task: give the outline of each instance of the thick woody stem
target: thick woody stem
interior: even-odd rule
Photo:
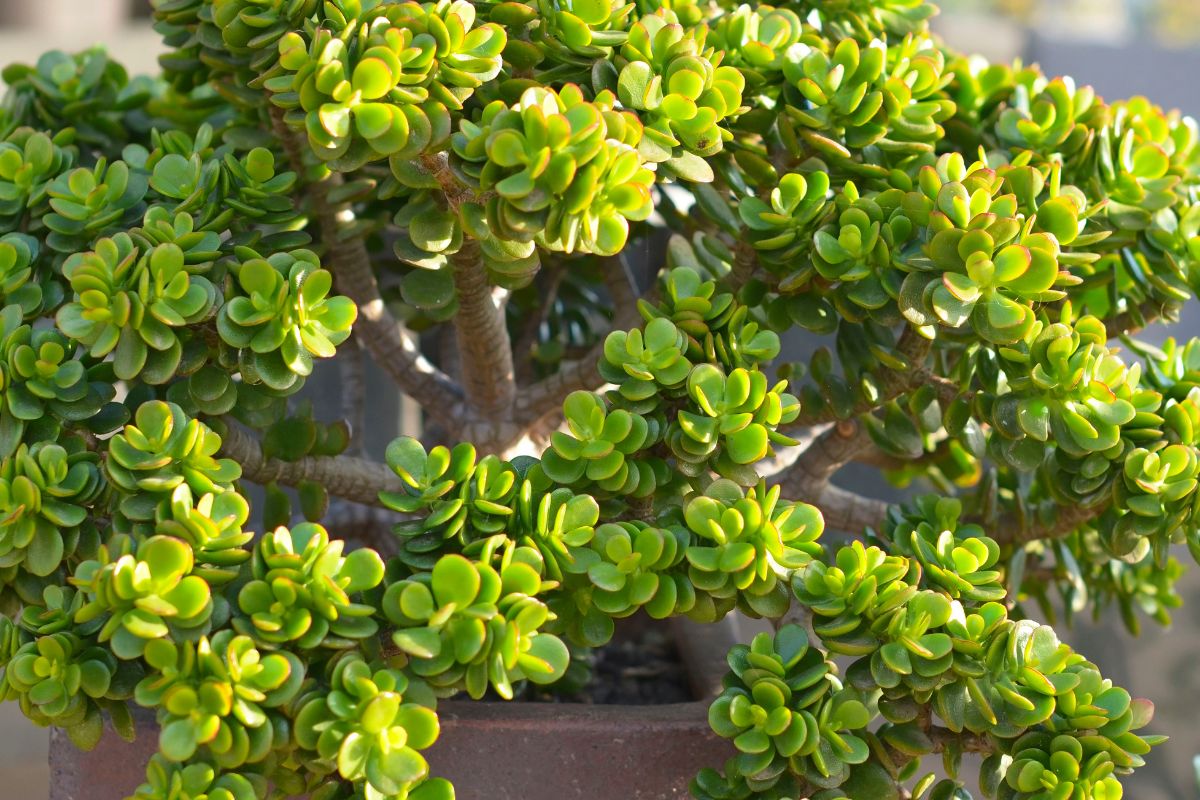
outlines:
[[[504,305],[499,301],[488,276],[479,242],[466,237],[460,250],[449,257],[459,308],[453,320],[460,365],[460,373],[474,417],[495,423],[493,432],[478,442],[486,450],[502,449],[511,434],[511,410],[516,394],[516,386],[512,344],[506,322]],[[470,187],[463,184],[453,173],[446,152],[421,156],[421,165],[438,183],[449,207],[455,211],[466,202],[483,202]]]
[[[836,423],[819,436],[796,458],[793,466],[779,473],[785,494],[795,499],[811,503],[820,509],[828,528],[856,535],[866,528],[880,529],[886,520],[888,504],[881,500],[861,495],[834,485],[830,479],[841,467],[852,461],[877,462],[879,456],[861,423],[851,420]],[[870,413],[882,403],[925,383],[933,385],[943,406],[969,394],[951,381],[935,374],[923,364],[931,349],[931,342],[907,327],[897,345],[897,351],[904,359],[907,368],[886,370],[881,382],[879,399],[874,402],[863,400],[853,409],[856,417]],[[808,427],[828,422],[829,412],[801,417],[796,424]],[[894,468],[903,464],[886,459],[876,466]]]
[[[734,258],[731,270],[728,276],[727,281],[731,289],[735,292],[740,289],[750,280],[758,266],[757,252],[749,242],[743,239],[738,242],[734,249]]]
[[[310,456],[294,462],[290,462],[264,456],[260,443],[249,433],[234,423],[229,422],[222,433],[221,454],[242,466],[244,478],[261,485],[273,481],[292,487],[306,480],[321,484],[331,495],[362,504],[378,504],[379,492],[402,491],[402,480],[384,464],[353,456]]]
[[[448,205],[455,211],[463,204],[469,202],[484,203],[491,194],[483,195],[477,195],[471,188],[460,181],[454,174],[449,163],[449,155],[445,152],[433,153],[420,156],[421,167],[426,171],[436,180]]]
[[[1177,318],[1179,311],[1178,307],[1167,305],[1149,300],[1128,309],[1105,321],[1107,335],[1110,339],[1125,334],[1132,334],[1162,319],[1173,321]]]
[[[375,362],[391,376],[403,390],[419,403],[430,415],[448,425],[461,424],[472,417],[455,384],[420,353],[416,340],[404,330],[388,310],[381,296],[365,245],[360,237],[338,238],[338,211],[327,203],[325,197],[332,186],[321,188],[324,183],[339,184],[342,178],[336,173],[320,184],[315,184],[312,192],[318,220],[338,289],[354,301],[360,311],[356,326]]]
[[[603,356],[603,342],[594,346],[580,358],[563,362],[556,371],[522,393],[517,404],[516,413],[523,424],[534,424],[547,415],[558,412],[563,401],[572,391],[594,389],[601,381],[597,374],[597,368]]]
[[[1038,515],[1046,518],[1035,520],[1015,512],[1003,515],[995,526],[995,530],[990,533],[991,537],[1001,544],[1012,544],[1018,546],[1035,541],[1060,539],[1069,535],[1082,525],[1099,517],[1109,508],[1110,502],[1103,501],[1092,505],[1054,505],[1050,514]]]
[[[459,308],[453,319],[461,365],[461,373],[468,400],[478,411],[487,416],[507,416],[516,395],[516,388],[512,349],[502,304],[498,303],[487,273],[478,242],[468,239],[457,253],[450,257]]]
[[[815,438],[790,467],[778,475],[785,496],[813,504],[821,510],[829,528],[855,534],[866,527],[879,528],[885,520],[888,506],[884,501],[863,496],[833,485],[830,480],[842,466],[861,457],[871,449],[872,443],[864,425],[855,419],[838,421]],[[924,363],[931,349],[931,342],[911,327],[906,327],[897,344],[897,351],[904,362],[904,369],[887,369],[880,379],[880,395],[884,400],[896,397],[930,378]],[[957,388],[947,382],[945,386],[938,385],[943,401],[951,400]],[[880,403],[863,401],[855,411],[855,416],[872,412]],[[827,422],[820,414],[803,421],[806,426]]]
[[[785,488],[790,483],[798,486],[808,482],[826,482],[842,467],[869,449],[871,443],[864,426],[853,420],[848,420],[836,424],[817,437],[792,468],[790,476],[784,482]]]
[[[841,466],[854,460],[872,445],[863,427],[857,421],[845,421],[831,427],[815,439],[791,467],[781,474],[779,483],[785,497],[809,503],[820,509],[829,528],[854,534],[867,527],[879,528],[886,517],[888,505],[884,501],[859,495],[834,485],[829,481]]]
[[[388,311],[380,293],[365,244],[360,236],[343,236],[340,216],[349,215],[350,209],[329,201],[329,193],[344,183],[342,175],[336,172],[306,187],[326,251],[325,258],[333,273],[338,290],[355,302],[359,312],[355,332],[378,365],[410,396],[432,416],[445,423],[458,425],[471,418],[457,385],[420,354],[417,342]],[[293,132],[284,124],[281,110],[272,105],[271,116],[274,128],[287,153],[293,169],[298,175],[305,175],[305,169],[301,146]]]

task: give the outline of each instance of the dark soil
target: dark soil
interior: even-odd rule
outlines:
[[[533,701],[596,704],[652,705],[688,702],[695,699],[690,687],[687,673],[668,625],[637,614],[629,619],[618,620],[614,637],[610,643],[588,654],[584,658],[591,666],[591,677],[581,689],[569,690],[565,687],[532,693],[524,699]]]
[[[565,676],[552,686],[538,686],[527,682],[519,689],[514,700],[525,702],[612,705],[655,705],[692,702],[697,699],[689,681],[689,676],[668,623],[638,614],[617,622],[613,640],[599,649],[573,652],[573,660]],[[490,687],[482,699],[492,701],[502,700]]]

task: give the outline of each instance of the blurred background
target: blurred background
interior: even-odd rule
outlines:
[[[1157,103],[1200,117],[1200,0],[940,0],[935,27],[952,47],[997,61],[1038,62],[1050,76],[1071,75],[1110,98],[1144,94]],[[1180,800],[1200,797],[1192,759],[1200,750],[1200,573],[1194,565],[1179,587],[1185,602],[1169,631],[1147,624],[1137,640],[1128,635],[1115,614],[1093,622],[1078,623],[1063,636],[1116,682],[1157,703],[1155,731],[1170,734],[1171,740],[1152,754],[1149,765],[1125,786],[1129,800]],[[150,0],[0,0],[0,62],[32,62],[46,49],[74,50],[102,43],[134,73],[153,72],[160,44],[150,25]],[[46,732],[27,723],[14,705],[0,704],[0,799],[5,800],[40,800],[47,797]],[[1170,333],[1184,339],[1200,335],[1200,311],[1194,307]],[[875,477],[846,470],[838,478],[859,487]],[[1144,339],[1162,339],[1165,331],[1148,331]]]

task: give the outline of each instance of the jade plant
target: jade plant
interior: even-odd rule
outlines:
[[[1143,99],[1107,101],[1082,83],[961,55],[928,30],[936,7],[922,0],[797,0],[774,8],[721,0],[437,0],[152,0],[165,49],[160,77],[132,77],[104,52],[56,53],[2,71],[8,92],[0,106],[0,697],[91,748],[108,726],[131,738],[137,708],[158,720],[158,750],[133,798],[450,800],[455,792],[422,755],[439,736],[438,703],[453,696],[517,698],[571,680],[633,613],[717,623],[733,613],[771,619],[773,629],[734,649],[708,721],[737,755],[694,776],[695,798],[1114,800],[1156,744],[1150,702],[1132,698],[1041,620],[1116,607],[1128,627],[1169,622],[1184,548],[1200,561],[1200,342],[1141,343],[1145,326],[1175,320],[1200,283],[1200,125]],[[363,412],[363,355],[423,412],[423,435],[380,446]],[[833,481],[853,461],[921,491],[894,507]],[[299,391],[314,379],[341,392],[344,419],[317,420]],[[785,335],[827,337],[806,362],[788,358]]]

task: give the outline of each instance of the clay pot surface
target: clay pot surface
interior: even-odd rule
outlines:
[[[426,752],[433,773],[454,782],[458,800],[653,800],[688,797],[688,781],[704,766],[720,768],[734,750],[709,729],[704,702],[651,706],[608,706],[538,703],[447,702],[438,707],[443,729],[437,743]],[[146,763],[157,748],[157,727],[150,717],[139,717],[137,741],[129,744],[108,730],[95,750],[80,753],[61,730],[52,732],[50,753],[51,785],[50,800],[124,800],[142,782]]]

